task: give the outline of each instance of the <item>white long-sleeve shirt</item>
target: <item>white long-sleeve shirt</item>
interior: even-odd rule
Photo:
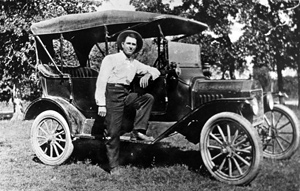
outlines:
[[[119,53],[108,55],[104,58],[101,65],[99,74],[97,79],[96,86],[95,96],[96,104],[100,106],[106,105],[105,92],[107,83],[114,83],[128,85],[131,83],[136,74],[144,74],[148,73],[151,74],[153,80],[159,77],[160,73],[157,69],[144,64],[134,59],[128,58],[121,50]]]

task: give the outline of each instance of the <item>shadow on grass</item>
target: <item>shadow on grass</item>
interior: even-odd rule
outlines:
[[[185,165],[192,171],[198,172],[202,174],[207,176],[209,174],[206,170],[203,164],[199,151],[194,150],[190,150],[184,151],[177,147],[173,147],[168,143],[164,142],[153,145],[136,144],[124,142],[122,141],[120,151],[120,165],[128,165],[135,166],[139,168],[150,168],[164,166]],[[74,142],[74,150],[70,159],[67,163],[73,163],[77,161],[84,161],[88,160],[93,164],[98,165],[105,170],[108,171],[108,160],[106,156],[106,150],[104,142],[96,140],[82,140]]]

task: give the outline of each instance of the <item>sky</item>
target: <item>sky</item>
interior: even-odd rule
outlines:
[[[118,10],[134,10],[134,7],[131,5],[129,5],[129,1],[131,0],[109,0],[108,2],[104,2],[102,6],[98,9],[101,10],[107,10],[111,9]],[[182,4],[182,0],[173,0],[171,6],[176,6]],[[164,0],[161,2],[166,3],[167,3],[171,0]]]
[[[128,4],[130,0],[110,0],[105,2],[98,8],[99,11],[106,10],[130,10],[134,11],[135,10],[133,6]],[[237,41],[240,36],[242,35],[242,30],[241,32],[242,25],[237,23],[235,23],[232,27],[232,34],[230,35],[229,36],[233,42]],[[182,0],[173,0],[173,2],[169,5],[173,6],[177,6],[182,4]],[[163,0],[163,3],[167,3],[170,1],[168,0]]]

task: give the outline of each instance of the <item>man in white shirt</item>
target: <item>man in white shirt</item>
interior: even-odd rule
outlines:
[[[134,127],[132,132],[131,139],[135,140],[139,139],[145,141],[153,141],[153,138],[146,136],[146,132],[149,118],[154,100],[153,96],[150,94],[139,95],[138,93],[130,92],[129,86],[136,74],[140,74],[144,75],[140,80],[140,86],[143,88],[147,87],[150,79],[154,80],[159,77],[160,73],[157,69],[144,64],[134,59],[132,56],[139,51],[140,51],[143,45],[143,41],[141,35],[135,31],[131,30],[126,30],[119,34],[117,41],[118,47],[121,51],[115,54],[108,55],[103,59],[97,80],[96,85],[95,99],[98,106],[98,114],[103,117],[105,117],[107,128],[107,135],[108,139],[106,142],[107,154],[111,170],[111,174],[119,174],[119,159],[120,137],[121,128],[124,109],[125,106],[133,106],[136,110],[136,116],[134,122]]]

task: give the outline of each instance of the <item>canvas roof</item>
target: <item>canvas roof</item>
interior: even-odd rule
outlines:
[[[132,27],[136,25],[143,25],[150,24],[145,28],[141,27],[137,29],[141,34],[144,38],[153,36],[156,29],[155,25],[160,24],[160,25],[165,36],[173,35],[186,34],[192,34],[199,33],[207,28],[207,25],[201,22],[177,16],[171,15],[154,13],[134,11],[106,10],[108,11],[102,11],[89,13],[73,14],[66,15],[42,21],[32,24],[31,30],[34,35],[48,35],[55,34],[68,33],[76,31],[80,31],[90,29],[107,27],[109,29],[111,28],[112,30],[108,30],[111,34],[118,31],[114,28],[119,28],[119,30],[124,30],[128,28]],[[151,30],[151,24],[153,24],[153,30]]]

